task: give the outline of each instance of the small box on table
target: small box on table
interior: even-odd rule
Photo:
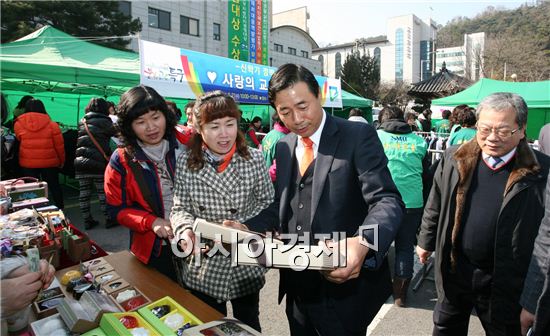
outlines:
[[[60,287],[56,287],[47,289],[40,293],[39,297],[37,297],[36,301],[32,303],[32,308],[36,315],[38,319],[41,319],[55,314],[58,312],[57,308],[61,303],[65,297]]]
[[[146,296],[138,289],[132,286],[128,286],[110,294],[109,295],[122,311],[127,311],[125,312],[136,310],[147,304],[148,304],[152,301]]]
[[[32,335],[37,336],[65,335],[69,335],[69,330],[61,318],[59,313],[36,321],[31,324],[31,331]]]
[[[101,319],[100,326],[106,335],[111,335],[132,336],[132,331],[136,332],[136,329],[141,328],[147,330],[149,336],[161,336],[161,334],[156,330],[136,312],[127,312],[123,313],[104,314]]]
[[[167,296],[156,301],[138,310],[138,313],[157,330],[163,335],[177,335],[177,332],[180,328],[184,330],[202,324],[202,321],[171,298]]]

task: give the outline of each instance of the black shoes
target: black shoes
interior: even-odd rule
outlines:
[[[87,230],[91,229],[99,224],[99,222],[91,218],[87,219],[85,219],[84,225],[86,230]]]

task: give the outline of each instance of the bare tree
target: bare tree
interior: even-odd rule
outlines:
[[[484,65],[484,75],[490,78],[502,80],[507,80],[511,74],[517,74],[517,81],[538,81],[550,78],[550,55],[547,50],[544,50],[544,41],[537,39],[533,36],[520,36],[508,34],[489,35],[486,43]]]
[[[397,105],[401,108],[404,109],[411,98],[407,93],[409,89],[409,85],[402,82],[391,83],[389,82],[381,82],[377,88],[377,95],[378,99],[382,105],[388,105],[390,104]]]

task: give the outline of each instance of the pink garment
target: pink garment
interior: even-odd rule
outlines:
[[[270,166],[269,170],[269,174],[272,181],[273,182],[275,182],[276,178],[276,160],[274,160],[272,165]]]
[[[276,122],[273,127],[273,129],[274,129],[285,134],[291,133],[290,132],[290,130],[284,126],[282,125],[278,122]]]

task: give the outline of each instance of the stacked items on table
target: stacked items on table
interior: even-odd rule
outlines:
[[[51,211],[37,211],[33,209],[23,209],[6,215],[0,216],[0,236],[3,256],[6,257],[13,254],[24,254],[27,248],[32,247],[37,247],[40,253],[40,257],[49,261],[56,269],[60,263],[61,248],[65,250],[68,256],[74,263],[91,258],[91,242],[87,235],[76,230],[65,217],[63,212],[59,210]]]
[[[172,298],[167,296],[153,302],[148,298],[137,288],[131,285],[126,279],[122,278],[104,258],[98,258],[81,264],[79,270],[71,270],[62,275],[60,280],[61,292],[65,293],[66,297],[60,297],[60,302],[56,309],[59,313],[37,321],[30,325],[35,336],[48,335],[54,332],[58,335],[68,335],[73,332],[89,336],[116,335],[138,336],[145,335],[202,335],[199,330],[206,329],[218,335],[258,335],[258,333],[236,320],[222,320],[205,324]]]
[[[4,215],[11,210],[11,211],[15,211],[26,208],[38,208],[46,206],[49,204],[48,195],[48,187],[47,183],[32,177],[24,177],[22,178],[0,181],[0,203],[3,205],[0,208],[0,214]]]

